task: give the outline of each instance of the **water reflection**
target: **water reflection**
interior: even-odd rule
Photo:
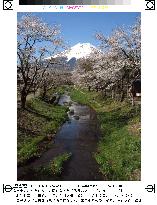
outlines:
[[[64,171],[61,176],[58,180],[63,180],[68,181],[72,180],[76,181],[87,180],[103,180],[102,176],[99,171],[98,166],[93,156],[93,155],[96,150],[99,134],[99,128],[97,120],[96,112],[88,106],[79,104],[71,101],[70,96],[66,95],[62,95],[59,101],[59,105],[69,105],[69,113],[68,111],[69,120],[62,125],[62,126],[55,136],[55,140],[52,142],[54,143],[51,149],[46,152],[38,159],[29,165],[29,167],[37,167],[49,163],[54,157],[59,155],[65,152],[71,152],[72,156],[68,163],[64,169]],[[29,176],[26,174],[23,180],[29,180]],[[55,180],[52,178],[47,178],[44,180]]]

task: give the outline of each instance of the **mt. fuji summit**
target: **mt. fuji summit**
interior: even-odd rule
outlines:
[[[79,43],[75,45],[71,47],[71,48],[59,53],[52,57],[55,58],[63,58],[63,59],[65,58],[67,63],[70,67],[74,66],[77,60],[84,57],[86,58],[87,57],[92,53],[96,51],[98,51],[98,49],[96,47],[89,43]],[[52,58],[50,57],[46,58],[48,59]]]

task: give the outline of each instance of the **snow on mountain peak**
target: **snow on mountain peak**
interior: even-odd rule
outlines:
[[[89,43],[79,43],[73,46],[69,49],[57,54],[58,55],[53,56],[56,57],[65,57],[67,58],[67,62],[68,61],[73,58],[77,59],[76,60],[81,58],[89,56],[94,50],[97,50],[97,48]],[[46,59],[52,58],[50,57]]]
[[[83,57],[87,57],[89,55],[93,52],[93,49],[96,49],[94,46],[89,43],[79,43],[77,44],[70,48],[72,49],[69,50],[64,52],[64,53],[68,59],[68,62],[71,58],[75,58],[78,59]]]

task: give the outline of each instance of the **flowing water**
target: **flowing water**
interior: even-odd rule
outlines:
[[[33,162],[26,168],[18,168],[18,179],[23,180],[49,180],[78,181],[82,181],[104,180],[100,172],[97,164],[94,158],[94,153],[96,150],[98,139],[100,134],[99,132],[99,128],[97,120],[96,112],[88,106],[79,104],[71,101],[70,96],[66,95],[62,95],[59,101],[59,105],[69,105],[70,112],[68,112],[69,120],[65,122],[55,136],[54,142],[53,146],[38,159]],[[32,168],[46,165],[56,156],[57,156],[66,152],[73,153],[69,161],[65,164],[63,172],[59,177],[53,178],[55,177],[40,176],[32,174]]]

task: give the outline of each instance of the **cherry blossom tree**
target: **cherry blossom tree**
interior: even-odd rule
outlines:
[[[141,74],[141,30],[140,32],[141,27],[140,18],[138,18],[135,24],[129,27],[121,27],[117,28],[112,32],[110,36],[106,36],[101,33],[97,33],[96,37],[100,43],[101,52],[94,52],[87,58],[83,58],[78,61],[76,69],[73,73],[73,77],[75,84],[82,85],[82,86],[94,89],[97,91],[103,91],[106,96],[107,92],[111,97],[115,98],[117,95],[121,102],[128,93],[129,87],[133,80],[140,78]]]
[[[127,94],[130,85],[132,81],[138,78],[140,78],[141,74],[141,25],[140,18],[138,18],[133,26],[116,28],[111,35],[112,36],[107,37],[100,33],[96,34],[96,38],[100,41],[102,50],[103,50],[106,55],[106,52],[109,60],[110,58],[110,62],[108,62],[108,64],[111,70],[113,70],[114,75],[116,74],[117,77],[116,82],[113,84],[116,88],[115,83],[116,83],[119,88],[121,95],[121,100],[123,100],[126,92]]]
[[[25,108],[26,98],[30,92],[37,90],[43,82],[43,80],[50,76],[48,71],[45,70],[52,64],[57,63],[53,60],[55,59],[45,60],[47,55],[53,55],[57,52],[59,48],[64,47],[63,39],[60,36],[60,26],[56,25],[51,26],[45,23],[39,18],[35,16],[31,15],[25,15],[18,21],[17,26],[17,44],[18,68],[17,72],[18,76],[17,75],[18,81],[18,87],[20,92],[21,98],[21,104],[22,108]]]
[[[71,72],[65,67],[60,68],[60,70],[57,66],[57,68],[50,68],[46,69],[46,71],[44,77],[42,77],[40,85],[41,92],[41,96],[43,100],[44,100],[47,95],[48,91],[52,89],[52,88],[55,89],[60,86],[65,85],[71,85],[72,81],[71,80]]]

